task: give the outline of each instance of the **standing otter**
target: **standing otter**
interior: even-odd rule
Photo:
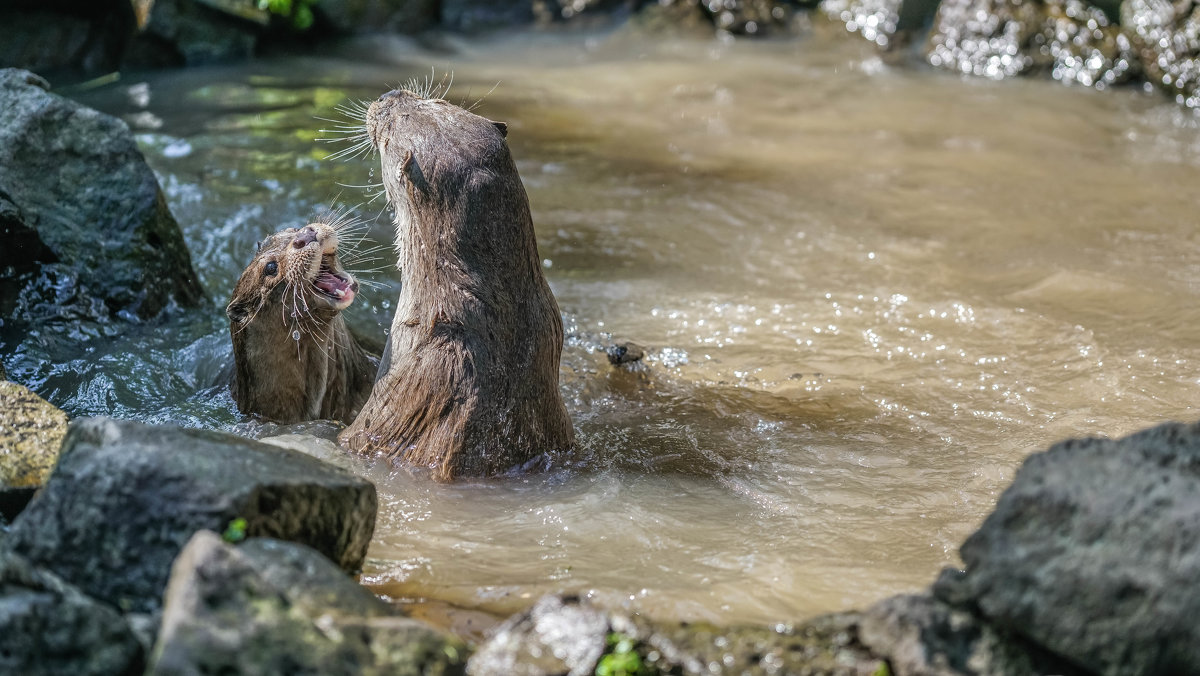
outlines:
[[[573,446],[573,429],[559,391],[558,372],[564,333],[558,307],[541,269],[527,197],[505,140],[505,127],[437,98],[428,98],[404,89],[390,92],[368,106],[364,134],[380,155],[385,192],[396,213],[396,239],[402,288],[376,384],[358,417],[339,439],[354,452],[377,453],[430,469],[437,480],[500,474],[544,454]]]
[[[374,379],[376,364],[349,331],[340,313],[353,302],[359,283],[339,265],[337,229],[324,223],[312,223],[300,229],[291,228],[275,233],[260,243],[254,258],[239,278],[227,309],[235,359],[233,395],[240,411],[283,423],[332,418],[349,424],[366,400]]]

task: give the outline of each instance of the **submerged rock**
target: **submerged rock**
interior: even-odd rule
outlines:
[[[28,240],[29,250],[5,247],[0,262],[19,256],[18,270],[43,270],[40,279],[15,272],[0,276],[0,302],[7,300],[19,320],[35,322],[63,316],[61,294],[78,295],[98,301],[102,312],[146,318],[157,314],[173,299],[192,305],[204,297],[178,226],[167,207],[162,191],[124,122],[51,93],[46,82],[26,70],[0,69],[0,106],[6,111],[0,129],[0,224]],[[65,292],[63,280],[71,280],[72,292]],[[28,299],[45,295],[44,303]]]
[[[35,568],[25,559],[12,553],[0,552],[0,673],[30,676],[69,674],[83,676],[139,673],[143,658],[142,649],[124,618],[114,609],[90,599],[74,587],[52,574]]]
[[[1139,53],[1148,81],[1175,98],[1177,102],[1192,108],[1200,107],[1200,3],[1188,0],[1173,3],[1167,0],[1125,0],[1120,4],[1121,24],[1133,47]]]
[[[253,538],[233,548],[214,532],[201,531],[192,538],[174,563],[164,602],[163,619],[148,674],[383,674],[439,676],[462,673],[467,651],[465,645],[415,620],[400,616],[310,547],[264,538]]]
[[[90,595],[126,611],[154,612],[159,606],[172,561],[196,530],[206,529],[223,531],[236,519],[243,519],[246,536],[268,536],[308,544],[348,571],[361,567],[375,523],[376,495],[372,484],[347,472],[296,452],[218,432],[146,425],[100,418],[75,421],[67,434],[58,463],[48,482],[14,523],[3,546],[47,568]]]
[[[1200,591],[1194,582],[1200,578],[1200,424],[1171,424],[1148,429],[1120,440],[1086,439],[1066,441],[1027,459],[994,511],[960,549],[966,568],[962,575],[944,575],[933,590],[940,598],[973,609],[998,628],[1021,635],[1097,673],[1130,675],[1200,672]]]

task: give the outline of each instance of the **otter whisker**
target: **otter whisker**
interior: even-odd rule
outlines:
[[[502,81],[498,80],[496,84],[486,93],[481,97],[474,102],[471,106],[464,108],[469,112],[473,111],[489,96],[498,88]]]

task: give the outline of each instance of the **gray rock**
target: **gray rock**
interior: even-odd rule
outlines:
[[[43,268],[59,266],[59,277],[74,277],[89,296],[101,301],[109,313],[126,312],[139,317],[155,316],[173,298],[184,304],[196,304],[203,296],[178,226],[170,213],[154,175],[145,162],[124,122],[48,92],[46,82],[25,70],[0,69],[0,107],[5,111],[0,137],[0,220],[29,237],[33,230],[42,246],[15,252],[7,247],[0,260],[19,254],[27,268],[39,254]],[[29,321],[57,316],[59,288],[47,283],[50,301],[42,304],[26,303],[19,319]],[[16,297],[12,286],[26,285],[27,278],[6,276],[0,279],[0,300]]]
[[[24,68],[45,74],[52,73],[74,79],[108,73],[118,69],[123,54],[135,29],[135,16],[129,0],[8,0],[0,5],[0,25],[4,25],[5,37],[0,42],[0,67]]]
[[[92,596],[127,611],[154,612],[159,606],[172,561],[195,531],[206,529],[222,531],[236,518],[245,519],[247,536],[268,536],[308,544],[348,571],[361,567],[374,526],[377,500],[373,484],[303,454],[218,432],[148,425],[99,418],[75,421],[70,427],[57,465],[49,481],[16,520],[3,546],[49,569]]]
[[[467,647],[415,620],[401,617],[312,549],[291,543],[255,538],[233,548],[214,532],[197,532],[174,563],[164,602],[163,620],[148,674],[374,674],[421,675],[462,674]]]
[[[1123,0],[1120,10],[1122,28],[1140,57],[1147,79],[1157,87],[1174,97],[1177,102],[1192,108],[1200,107],[1200,3],[1188,0],[1173,3],[1168,0]]]
[[[997,627],[1023,636],[1098,673],[1130,675],[1200,673],[1200,590],[1195,583],[1200,577],[1200,424],[1172,424],[1152,428],[1120,440],[1086,439],[1066,441],[1028,459],[981,528],[967,539],[960,550],[967,569],[961,575],[943,575],[934,588],[935,595],[949,602],[973,608]]]
[[[980,620],[969,612],[951,606],[928,595],[896,596],[882,601],[863,612],[859,627],[859,637],[863,644],[876,654],[885,655],[894,676],[1025,676],[1032,674],[1083,674],[1082,670],[1017,636],[1002,632]]]
[[[0,553],[0,673],[33,676],[56,674],[91,675],[131,674],[140,672],[143,650],[120,613],[87,597],[78,590],[50,573],[35,569],[25,558],[9,553]]]
[[[573,597],[545,597],[530,610],[505,621],[477,651],[468,664],[468,673],[474,676],[549,676],[556,673],[577,676],[595,674],[599,665],[618,656],[623,647],[650,672],[702,676],[714,673],[757,675],[806,674],[813,676],[867,676],[878,673],[884,662],[857,641],[859,615],[850,613],[822,616],[800,625],[718,627],[701,623],[658,623],[642,617],[605,612]]]

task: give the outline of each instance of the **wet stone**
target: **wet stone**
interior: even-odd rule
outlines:
[[[1044,4],[1031,0],[943,0],[937,12],[926,49],[927,59],[932,65],[970,75],[998,80],[1022,74],[1036,66],[1047,65],[1049,57],[1029,48],[1036,36],[1041,34],[1046,15]]]
[[[1169,423],[1118,440],[1084,439],[1065,441],[1028,458],[981,527],[960,547],[966,573],[942,575],[933,592],[941,600],[976,610],[992,624],[1017,633],[1097,673],[1114,675],[1200,673],[1200,591],[1194,581],[1200,578],[1200,424]]]
[[[889,46],[898,26],[902,0],[824,0],[819,7],[832,20],[845,25],[847,31],[860,34],[864,38],[882,47]]]
[[[1175,98],[1178,103],[1194,108],[1200,107],[1200,4],[1186,0],[1175,3],[1164,0],[1125,0],[1121,5],[1121,24],[1134,49],[1139,54],[1148,81]]]
[[[236,519],[244,519],[246,536],[267,536],[309,544],[348,571],[361,567],[374,528],[376,501],[374,486],[355,475],[292,450],[284,449],[213,431],[151,426],[132,422],[98,418],[75,421],[67,432],[58,463],[49,480],[15,521],[3,546],[50,570],[89,595],[126,611],[153,612],[159,608],[172,561],[195,531],[206,529],[223,531]]]
[[[465,645],[415,620],[400,616],[310,547],[266,538],[253,538],[233,547],[214,532],[200,531],[191,540],[174,563],[165,598],[162,624],[148,674],[384,674],[404,676],[447,676],[463,673],[467,650]]]
[[[1051,74],[1054,79],[1067,83],[1073,83],[1100,89],[1127,81],[1140,72],[1140,63],[1127,36],[1111,22],[1103,11],[1078,0],[1050,0],[1046,5],[1047,17],[1041,33],[1034,37],[1034,44],[1052,61]]]

